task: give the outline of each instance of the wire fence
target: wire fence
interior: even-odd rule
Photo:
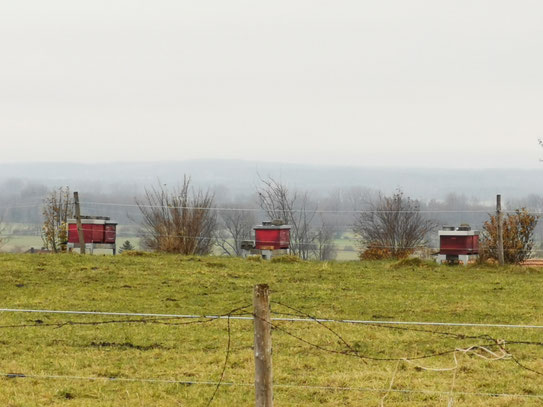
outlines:
[[[534,393],[465,391],[457,389],[457,372],[461,366],[460,357],[466,356],[488,362],[513,362],[519,369],[541,376],[543,372],[527,365],[512,351],[511,346],[526,346],[543,348],[543,342],[516,338],[496,337],[487,333],[471,334],[442,329],[447,328],[455,329],[464,328],[483,330],[541,330],[543,326],[535,324],[518,324],[463,322],[368,320],[329,318],[313,315],[294,306],[278,301],[271,301],[272,318],[266,322],[276,334],[290,339],[316,354],[324,354],[357,359],[362,362],[395,363],[388,386],[378,388],[358,386],[342,386],[279,382],[273,384],[274,388],[301,391],[316,391],[377,393],[383,396],[380,401],[383,406],[388,394],[425,395],[445,396],[449,407],[453,405],[455,397],[464,396],[488,398],[492,397],[543,400],[543,394]],[[20,380],[24,379],[156,384],[172,384],[184,386],[203,386],[212,387],[213,391],[206,404],[211,405],[222,387],[253,387],[254,383],[225,380],[234,343],[231,321],[251,322],[258,318],[251,310],[249,305],[241,305],[226,312],[209,315],[132,312],[113,312],[103,311],[0,308],[0,314],[49,314],[63,317],[75,317],[86,316],[95,318],[114,317],[110,319],[94,321],[64,320],[57,322],[44,322],[38,319],[30,323],[0,325],[0,329],[57,328],[114,324],[157,324],[169,326],[198,325],[202,326],[220,320],[227,321],[227,342],[218,380],[202,380],[148,377],[112,377],[16,372],[0,372],[0,376],[6,379]],[[460,342],[453,346],[430,352],[424,350],[398,356],[381,356],[363,351],[336,328],[346,324],[353,326],[366,326],[379,330],[396,330],[434,337],[444,337]],[[416,369],[431,372],[453,372],[451,390],[421,389],[395,386],[399,366],[403,363],[410,365]],[[293,324],[314,324],[336,340],[323,344],[322,335],[307,334],[306,328],[295,330]],[[445,366],[426,366],[423,362],[432,359],[437,359],[449,355],[453,360]],[[393,353],[399,353],[397,348]]]

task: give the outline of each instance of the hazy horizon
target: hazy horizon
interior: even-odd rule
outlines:
[[[72,165],[93,166],[116,165],[125,165],[178,164],[196,162],[204,163],[202,162],[246,163],[250,164],[261,163],[266,166],[270,165],[285,166],[299,166],[329,168],[383,169],[392,169],[427,170],[494,171],[513,170],[524,171],[543,170],[543,162],[539,155],[534,153],[535,160],[534,164],[528,163],[524,166],[471,166],[463,160],[455,166],[448,166],[443,163],[437,161],[430,166],[430,163],[396,164],[382,164],[367,162],[355,163],[351,164],[347,163],[324,162],[288,161],[276,159],[278,157],[263,158],[259,157],[251,158],[219,158],[208,157],[184,159],[156,159],[140,160],[124,159],[96,161],[87,160],[0,160],[0,165],[14,166],[35,165]],[[543,157],[543,148],[541,152],[541,157]]]
[[[480,169],[414,168],[296,164],[238,160],[201,160],[150,162],[115,162],[95,164],[75,163],[0,163],[0,185],[9,188],[10,183],[21,181],[40,184],[50,187],[66,185],[85,191],[106,191],[112,193],[122,185],[141,191],[143,187],[150,186],[159,180],[171,186],[178,184],[185,174],[191,176],[195,185],[206,187],[223,186],[234,193],[248,193],[254,190],[261,177],[273,176],[297,190],[331,191],[337,188],[362,187],[389,193],[399,188],[414,198],[427,199],[441,199],[451,192],[484,200],[493,200],[498,192],[504,194],[504,199],[514,199],[536,194],[543,169]]]
[[[543,134],[541,125],[543,53],[543,3],[532,1],[512,2],[501,0],[434,2],[426,0],[377,2],[347,0],[339,4],[309,0],[257,3],[240,0],[195,2],[164,0],[143,4],[120,0],[81,3],[62,0],[28,2],[7,2],[0,7],[0,34],[7,39],[0,44],[4,62],[0,67],[0,131],[3,141],[0,162],[52,161],[107,162],[206,159],[239,159],[312,164],[415,167],[422,168],[538,168],[543,151],[536,142]]]

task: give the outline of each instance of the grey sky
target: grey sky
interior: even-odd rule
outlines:
[[[157,1],[3,1],[0,7],[0,161],[89,161],[176,160],[200,158],[234,158],[330,164],[434,166],[451,167],[539,167],[543,151],[536,143],[543,134],[543,1],[414,0],[362,1]]]

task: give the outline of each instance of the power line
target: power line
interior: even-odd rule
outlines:
[[[451,214],[457,213],[466,214],[487,214],[496,211],[491,206],[487,209],[465,209],[461,210],[441,209],[395,210],[360,209],[358,210],[334,210],[290,209],[289,212],[300,213],[333,214],[353,214],[376,213],[420,213]],[[143,208],[172,209],[192,210],[223,211],[263,212],[264,213],[268,211],[258,208],[214,207],[181,206],[169,205],[151,205],[124,203],[92,202],[81,202],[81,206],[103,206]],[[0,209],[34,208],[44,206],[41,204],[16,205],[0,207]],[[529,214],[539,215],[543,215],[543,211],[528,211]],[[502,213],[516,213],[516,210],[503,210]]]
[[[465,213],[474,213],[487,214],[495,211],[490,206],[488,209],[454,210],[439,209],[395,210],[362,209],[358,210],[335,210],[289,209],[288,212],[303,213],[332,214],[351,214],[374,213]],[[221,211],[236,211],[259,212],[268,212],[260,208],[246,208],[224,207],[200,207],[186,206],[164,205],[152,205],[140,204],[118,203],[93,202],[85,202],[84,205],[107,206],[116,206],[125,207],[146,208],[169,209],[196,210]],[[503,210],[502,213],[516,213],[516,210]],[[543,214],[542,211],[534,211],[528,213],[537,214]],[[286,211],[277,210],[278,214]]]

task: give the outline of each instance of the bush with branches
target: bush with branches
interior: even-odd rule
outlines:
[[[217,237],[217,246],[222,250],[225,255],[232,256],[242,256],[242,251],[241,244],[243,240],[248,240],[252,238],[253,227],[256,223],[255,217],[253,211],[237,210],[234,205],[219,212],[219,229],[216,235]]]
[[[434,221],[425,218],[421,212],[418,201],[405,196],[400,190],[390,196],[380,196],[371,202],[368,209],[360,214],[353,227],[354,232],[359,235],[361,242],[361,250],[359,255],[360,259],[392,259],[405,258],[414,252],[416,248],[424,245],[426,236],[436,225]]]
[[[283,221],[291,226],[290,237],[290,249],[292,254],[304,260],[312,258],[323,260],[333,260],[338,252],[333,241],[335,232],[332,224],[321,215],[320,219],[316,216],[318,212],[318,204],[312,200],[307,192],[292,190],[285,184],[271,177],[266,178],[260,178],[260,185],[257,189],[259,206],[266,214],[270,220],[278,219]]]
[[[42,213],[43,218],[42,231],[42,240],[45,248],[50,250],[54,253],[65,252],[68,238],[67,224],[67,220],[73,216],[73,200],[71,196],[69,187],[61,187],[50,192],[43,200]]]
[[[142,234],[141,247],[160,252],[177,253],[185,255],[206,255],[211,253],[214,245],[217,226],[216,214],[212,209],[215,197],[210,192],[196,191],[191,187],[190,177],[185,176],[181,187],[170,191],[165,186],[159,182],[157,186],[146,189],[144,197],[135,201],[142,215],[141,234]]]
[[[505,263],[514,264],[520,263],[527,259],[531,256],[534,245],[534,232],[538,222],[539,217],[531,214],[524,208],[520,208],[513,213],[508,213],[503,220],[503,237],[504,259]],[[483,228],[480,245],[480,256],[482,261],[490,259],[498,260],[498,219],[496,215],[490,215],[490,219],[483,224]]]

